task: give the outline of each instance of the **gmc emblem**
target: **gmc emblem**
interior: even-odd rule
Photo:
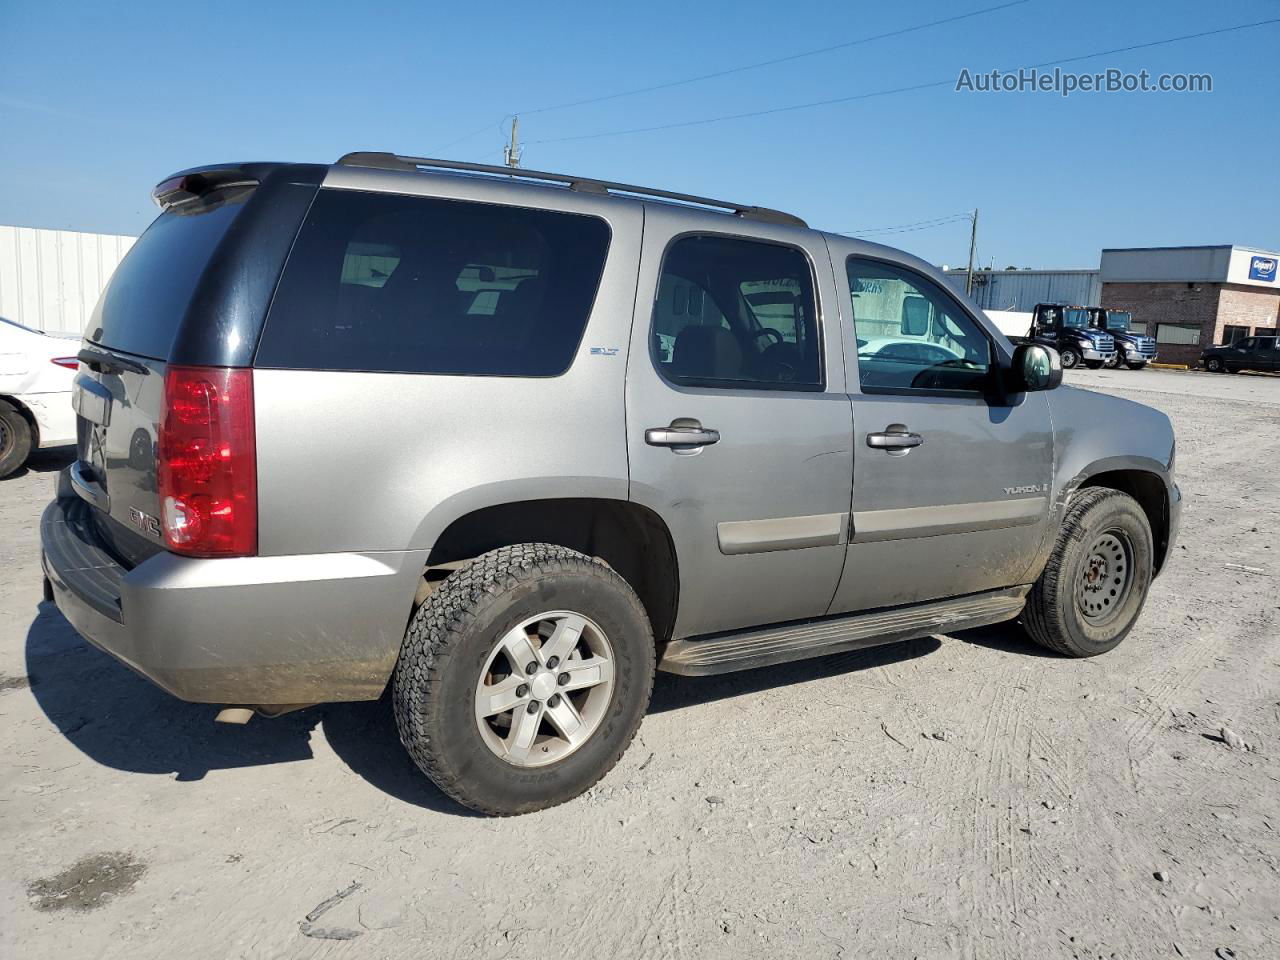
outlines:
[[[161,539],[161,528],[159,520],[155,517],[144,513],[130,506],[129,511],[130,522],[140,531],[157,539]]]

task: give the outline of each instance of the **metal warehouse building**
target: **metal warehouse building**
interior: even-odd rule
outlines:
[[[1131,311],[1136,324],[1146,324],[1146,332],[1158,339],[1160,360],[1189,364],[1198,360],[1202,349],[1216,343],[1228,343],[1251,334],[1275,335],[1280,317],[1280,280],[1277,269],[1280,253],[1235,245],[1106,249],[1101,254],[1102,305]]]
[[[82,332],[114,269],[135,241],[135,237],[0,225],[0,315],[38,330],[78,334]]]
[[[975,270],[971,299],[984,310],[1031,312],[1037,303],[1066,303],[1085,306],[1098,305],[1101,289],[1098,270],[1080,269],[1061,270]],[[946,269],[945,273],[949,282],[960,292],[964,292],[967,271],[963,269]]]

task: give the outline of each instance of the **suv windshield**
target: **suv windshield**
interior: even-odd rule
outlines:
[[[216,191],[198,201],[181,204],[161,214],[142,235],[119,264],[88,327],[86,339],[104,346],[153,359],[166,360],[177,330],[208,261],[253,190],[242,188]]]
[[[1063,326],[1069,328],[1085,329],[1088,325],[1088,314],[1087,310],[1080,308],[1069,308],[1063,310]]]
[[[1112,311],[1107,312],[1106,328],[1108,331],[1125,332],[1129,330],[1132,317],[1130,312]]]

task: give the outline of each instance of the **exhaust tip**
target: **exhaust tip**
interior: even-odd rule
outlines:
[[[228,707],[221,710],[215,718],[215,722],[222,723],[242,725],[247,724],[254,715],[254,709],[247,707]]]

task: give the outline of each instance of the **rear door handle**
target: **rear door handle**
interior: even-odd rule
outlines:
[[[648,445],[675,447],[691,447],[715,444],[721,439],[718,430],[704,428],[700,425],[686,425],[677,421],[667,427],[650,428],[645,431],[645,441]]]
[[[869,447],[884,450],[892,455],[905,455],[913,448],[921,446],[924,442],[924,436],[908,431],[905,426],[894,424],[889,427],[883,432],[866,434],[866,442]]]

